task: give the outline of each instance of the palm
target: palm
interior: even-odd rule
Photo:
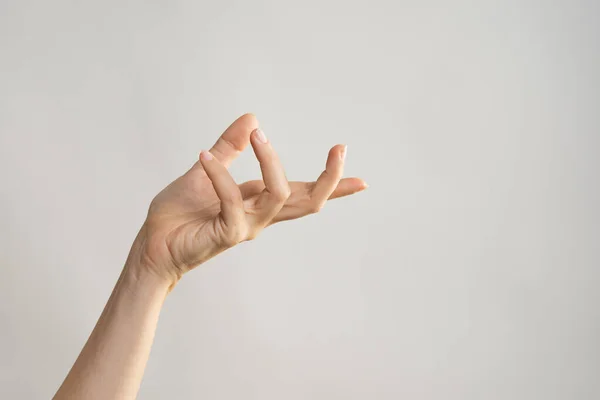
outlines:
[[[152,215],[152,220],[160,224],[166,244],[163,254],[156,255],[161,258],[171,258],[172,264],[184,266],[189,269],[203,259],[207,259],[215,255],[222,246],[223,239],[218,224],[218,218],[220,211],[220,201],[209,178],[199,165],[194,165],[194,167],[184,175],[175,180],[156,196],[151,205],[149,215]]]

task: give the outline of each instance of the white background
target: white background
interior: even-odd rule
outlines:
[[[512,399],[600,399],[600,223],[599,200],[600,100],[600,3],[593,1],[234,1],[0,1],[0,398],[39,399],[52,397],[85,342],[110,293],[153,195],[186,170],[237,116],[253,111],[281,156],[291,180],[313,180],[321,172],[329,146],[348,143],[347,175],[363,177],[371,186],[366,192],[330,203],[319,215],[269,228],[256,240],[231,250],[188,274],[166,301],[139,399]],[[231,169],[239,181],[257,178],[259,170],[250,150]]]

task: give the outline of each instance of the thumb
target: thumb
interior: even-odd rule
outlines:
[[[249,113],[241,116],[232,123],[219,138],[209,152],[214,155],[220,162],[222,164],[227,167],[247,146],[250,142],[250,133],[258,127],[258,121],[254,114]]]

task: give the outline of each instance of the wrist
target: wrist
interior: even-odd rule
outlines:
[[[156,253],[155,249],[160,247],[155,244],[151,244],[149,240],[148,229],[146,223],[144,223],[133,243],[125,264],[125,269],[130,279],[137,284],[142,284],[159,289],[166,285],[168,294],[181,278],[181,274],[177,274],[174,268],[168,268],[158,261],[164,257],[150,255],[150,250],[154,249],[154,253]]]
[[[144,296],[153,295],[163,295],[165,296],[171,291],[175,284],[172,280],[168,279],[137,263],[127,263],[124,268],[122,275],[122,281],[125,286],[136,295]]]

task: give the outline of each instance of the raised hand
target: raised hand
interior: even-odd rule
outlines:
[[[184,273],[241,241],[253,239],[265,227],[277,222],[298,218],[318,211],[328,199],[345,196],[363,190],[367,185],[358,178],[341,179],[346,148],[341,145],[334,146],[329,152],[325,170],[315,182],[288,182],[278,157],[253,115],[243,115],[227,129],[210,150],[201,152],[199,159],[186,173],[171,183],[154,198],[149,208],[147,217],[135,240],[124,268],[98,322],[75,363],[56,394],[54,399],[136,399],[162,306],[167,295]],[[262,179],[237,185],[227,170],[227,165],[251,143],[262,172]]]
[[[271,144],[259,128],[255,117],[249,113],[238,119],[227,129],[210,150],[201,152],[199,159],[190,170],[169,185],[155,197],[150,206],[147,218],[133,245],[128,262],[142,268],[146,268],[170,282],[171,287],[188,271],[219,253],[242,241],[254,239],[262,229],[274,223],[297,218],[319,211],[327,200],[352,194],[367,188],[366,184],[359,178],[342,178],[346,146],[336,145],[329,151],[325,169],[315,182],[288,182],[278,157]],[[251,144],[262,171],[262,180],[251,181],[237,185],[226,168],[249,143]]]

